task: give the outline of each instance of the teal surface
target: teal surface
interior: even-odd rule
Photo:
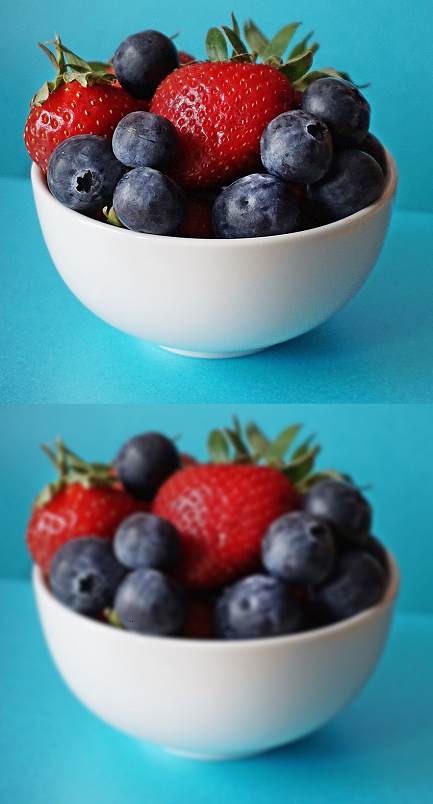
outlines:
[[[88,311],[71,293],[57,273],[42,239],[28,179],[2,179],[0,185],[1,196],[9,198],[1,232],[0,352],[2,371],[0,402],[37,403],[104,403],[299,402],[407,402],[433,402],[433,214],[395,212],[379,263],[357,296],[330,320],[309,333],[254,356],[225,360],[200,360],[175,355],[113,329]]]
[[[0,775],[0,799],[3,804],[128,804],[180,804],[221,804],[266,804],[285,801],[306,804],[431,804],[433,783],[433,700],[430,689],[433,672],[433,617],[422,615],[397,615],[385,654],[372,680],[354,703],[329,724],[308,738],[276,751],[243,762],[213,763],[176,758],[156,747],[143,744],[108,727],[87,711],[64,685],[49,656],[38,621],[30,583],[0,581],[1,648],[0,659],[0,753],[2,760]]]
[[[203,461],[207,459],[206,440],[211,429],[229,425],[234,411],[244,425],[253,419],[271,438],[291,423],[303,423],[302,437],[316,432],[316,441],[324,448],[317,461],[318,468],[333,467],[350,474],[367,495],[374,509],[373,531],[393,552],[401,568],[402,586],[399,602],[400,610],[433,613],[432,581],[433,569],[433,509],[431,502],[433,471],[430,446],[433,441],[433,406],[377,405],[249,405],[164,405],[140,406],[78,405],[0,406],[0,575],[25,578],[29,576],[30,559],[23,539],[32,500],[46,483],[54,479],[54,471],[39,446],[61,435],[69,447],[89,460],[109,462],[128,438],[140,432],[155,430],[173,437],[179,434],[179,448]]]
[[[321,47],[315,58],[315,66],[329,66],[348,71],[358,84],[372,83],[364,92],[372,107],[372,130],[395,155],[402,176],[397,202],[401,208],[433,211],[431,184],[424,178],[433,174],[433,151],[431,147],[432,105],[429,101],[433,79],[431,44],[433,36],[433,4],[428,0],[418,3],[406,0],[293,0],[288,4],[283,0],[263,3],[258,0],[237,0],[236,4],[225,0],[217,5],[211,0],[194,0],[180,4],[170,0],[144,4],[135,0],[104,0],[103,4],[76,0],[72,3],[48,3],[42,8],[31,0],[2,2],[2,21],[0,35],[0,64],[2,109],[7,111],[7,123],[0,127],[0,172],[10,175],[25,175],[30,167],[22,136],[30,98],[53,73],[48,61],[35,43],[50,40],[57,31],[69,48],[86,58],[107,60],[127,35],[148,28],[160,29],[169,36],[180,30],[178,46],[201,58],[205,58],[204,41],[208,27],[229,23],[231,10],[241,22],[250,16],[270,36],[288,22],[303,21],[302,36],[313,29]]]

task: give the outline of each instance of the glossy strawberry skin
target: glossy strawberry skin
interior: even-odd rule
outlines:
[[[257,569],[260,565],[261,540],[270,523],[286,512],[300,508],[300,498],[298,493],[282,473],[270,467],[226,464],[222,465],[201,465],[189,468],[175,474],[161,487],[153,504],[153,512],[168,519],[177,527],[181,541],[181,558],[174,572],[176,579],[188,589],[210,589],[233,581]]]
[[[96,84],[83,87],[77,81],[62,85],[52,92],[43,104],[32,108],[27,119],[24,134],[25,144],[31,158],[46,173],[49,157],[57,145],[69,137],[80,134],[92,134],[99,135],[111,140],[115,128],[120,120],[127,114],[140,108],[138,101],[118,86],[107,84]]]
[[[275,68],[268,65],[224,62],[203,62],[184,66],[171,73],[158,87],[151,102],[151,110],[168,118],[177,128],[180,140],[177,158],[167,171],[171,177],[188,190],[228,184],[241,176],[260,170],[260,137],[267,124],[277,115],[296,107],[293,87],[284,75]]]
[[[86,489],[80,484],[74,483],[58,491],[49,502],[43,506],[34,509],[27,527],[26,540],[29,551],[34,561],[41,567],[44,572],[48,572],[51,560],[60,546],[79,536],[99,536],[111,541],[119,524],[132,513],[141,510],[148,510],[148,505],[133,498],[119,486],[96,485]]]

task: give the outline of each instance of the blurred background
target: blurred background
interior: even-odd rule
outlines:
[[[269,37],[288,22],[302,21],[299,39],[313,29],[320,47],[314,62],[317,67],[330,66],[347,71],[357,84],[372,83],[364,92],[372,107],[372,130],[394,154],[402,176],[396,205],[403,210],[433,211],[433,198],[426,177],[433,174],[433,151],[431,144],[432,107],[428,97],[433,83],[433,64],[431,45],[433,34],[433,2],[415,4],[409,0],[313,0],[307,2],[276,0],[268,4],[253,0],[221,1],[217,6],[210,0],[191,0],[186,4],[165,0],[154,3],[140,3],[135,0],[106,0],[90,4],[84,0],[61,4],[53,2],[46,3],[43,8],[32,0],[2,1],[2,22],[0,36],[0,56],[2,83],[2,125],[0,129],[0,173],[12,176],[28,176],[30,165],[22,136],[30,98],[53,73],[47,58],[36,44],[51,39],[57,31],[67,46],[84,58],[107,60],[126,36],[146,28],[158,29],[170,36],[179,31],[178,47],[205,59],[204,38],[209,27],[230,23],[230,12],[234,11],[240,23],[250,16]]]
[[[373,531],[397,557],[402,573],[402,587],[398,606],[403,611],[433,613],[432,579],[433,569],[433,508],[431,502],[433,479],[433,469],[430,450],[433,439],[433,406],[423,405],[291,405],[15,405],[1,406],[0,427],[0,576],[28,579],[31,565],[25,544],[25,531],[33,499],[45,484],[54,479],[54,469],[39,447],[61,435],[69,447],[87,460],[110,462],[124,441],[134,435],[150,430],[160,431],[170,437],[179,436],[178,447],[203,461],[207,459],[206,443],[209,430],[230,424],[232,415],[236,414],[243,425],[253,419],[271,438],[291,423],[304,424],[300,437],[315,433],[317,442],[323,446],[317,462],[318,468],[336,468],[351,475],[358,486],[363,488],[374,509]]]

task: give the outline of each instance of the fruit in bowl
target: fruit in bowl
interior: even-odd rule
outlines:
[[[181,63],[174,44],[159,32],[145,31],[128,37],[115,52],[113,67],[76,58],[57,38],[55,44],[58,77],[36,94],[24,135],[30,155],[47,174],[46,180],[32,168],[33,189],[42,229],[55,264],[70,288],[90,309],[115,326],[171,350],[192,356],[220,357],[244,355],[299,335],[328,318],[355,294],[374,266],[386,233],[397,179],[392,157],[369,131],[370,105],[348,76],[333,69],[310,70],[317,45],[306,37],[283,58],[299,24],[287,25],[269,41],[250,20],[244,25],[244,43],[235,17],[231,27],[211,28],[206,39],[208,60]],[[119,115],[109,93],[120,93],[125,110]],[[60,94],[60,117],[52,112]]]
[[[59,442],[59,479],[39,496],[28,527],[28,546],[35,561],[34,580],[39,610],[50,649],[62,675],[75,693],[94,712],[123,731],[182,753],[216,758],[248,755],[289,742],[319,727],[346,705],[363,686],[378,660],[386,638],[398,585],[398,570],[390,554],[371,533],[372,506],[348,477],[334,470],[314,471],[313,463],[320,448],[309,439],[292,449],[300,427],[290,426],[272,442],[252,423],[244,433],[235,419],[233,428],[212,432],[209,441],[210,463],[201,464],[180,456],[171,440],[155,432],[132,438],[119,452],[111,468],[85,463]],[[134,478],[137,510],[95,535],[91,494],[107,487],[127,495],[121,480]],[[88,504],[89,531],[72,526],[64,490],[81,491],[81,521]],[[57,499],[57,517],[65,523],[60,540],[52,537],[49,516]],[[143,502],[143,489],[157,476],[150,499]]]

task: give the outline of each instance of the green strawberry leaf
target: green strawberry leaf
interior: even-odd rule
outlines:
[[[345,80],[352,84],[359,89],[368,87],[372,84],[369,82],[359,85],[354,82],[351,78],[347,72],[341,71],[340,71],[338,75]]]
[[[52,92],[64,83],[65,75],[59,75],[52,81],[47,81],[35,95],[32,99],[30,103],[31,106],[35,106],[42,105],[48,98],[50,93]]]
[[[83,72],[87,72],[91,71],[90,65],[84,60],[79,57],[61,43],[59,39],[58,46],[62,53],[67,55],[66,61],[68,65],[77,69]]]
[[[283,461],[284,457],[295,439],[302,425],[291,425],[280,433],[275,440],[271,443],[262,456],[264,462]]]
[[[105,608],[103,611],[104,615],[109,623],[111,625],[115,627],[123,629],[124,626],[119,617],[115,609],[113,608]]]
[[[207,56],[211,62],[228,61],[228,50],[226,41],[224,36],[219,29],[214,27],[208,31],[205,44]]]
[[[209,455],[212,463],[218,464],[230,462],[230,452],[229,445],[223,433],[218,430],[213,430],[209,436],[207,446]]]
[[[96,61],[89,61],[88,64],[92,72],[105,74],[111,65],[109,64],[111,63],[107,63]]]
[[[289,55],[288,60],[289,61],[303,54],[307,50],[311,48],[307,47],[309,41],[314,33],[314,31],[310,31],[292,50]]]
[[[239,25],[235,16],[233,12],[231,12],[231,17],[233,29],[234,33],[239,37],[240,37],[240,30]]]
[[[52,52],[47,48],[45,44],[38,42],[38,45],[48,57],[57,75],[60,75],[61,71],[60,65],[59,64],[56,58]]]
[[[108,223],[121,228],[126,228],[121,222],[118,218],[113,207],[110,208],[107,206],[102,209],[103,213],[107,219]]]
[[[349,475],[340,473],[335,470],[329,469],[331,470],[324,470],[310,474],[297,485],[298,489],[304,493],[315,484],[322,481],[330,479],[348,483],[354,485],[352,478]]]
[[[310,68],[313,60],[313,53],[309,50],[295,59],[287,62],[281,66],[280,70],[292,84],[300,80]],[[295,85],[298,89],[298,84]]]
[[[265,61],[272,56],[282,57],[286,49],[293,37],[297,29],[301,23],[293,23],[283,27],[268,43],[266,47],[260,55],[264,63]]]
[[[266,61],[266,65],[275,67],[276,69],[280,70],[282,65],[282,60],[280,57],[274,56],[270,56]]]
[[[235,450],[235,461],[243,461],[249,458],[248,450],[243,440],[242,436],[238,430],[232,430],[228,428],[224,428],[224,432],[230,442]]]
[[[245,38],[252,51],[257,53],[260,57],[268,44],[269,41],[250,18],[244,24],[244,32]]]
[[[246,435],[249,443],[255,455],[262,457],[270,445],[270,441],[254,423],[251,422],[246,425]]]
[[[300,458],[304,457],[308,453],[311,443],[314,439],[314,434],[313,434],[307,438],[293,453],[291,458],[291,462],[295,461]]]
[[[248,49],[247,47],[236,33],[225,25],[221,26],[229,41],[233,48],[234,55],[241,55],[248,54]]]
[[[311,471],[314,465],[316,456],[320,450],[320,446],[316,445],[300,458],[291,462],[291,463],[282,469],[283,474],[295,484],[295,485],[304,479]]]

